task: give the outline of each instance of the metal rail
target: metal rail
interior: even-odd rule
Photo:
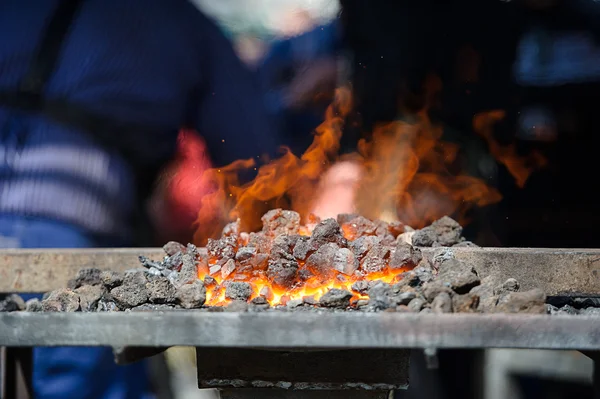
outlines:
[[[523,348],[585,350],[600,350],[600,318],[583,316],[447,314],[437,315],[343,312],[336,313],[271,311],[260,313],[240,313],[192,311],[162,311],[157,312],[73,313],[33,313],[21,312],[0,314],[0,346],[71,346],[154,347],[187,346],[235,348],[295,349],[412,348]]]
[[[545,291],[547,295],[600,295],[600,249],[541,249],[519,248],[427,248],[422,251],[430,257],[442,251],[451,251],[455,257],[473,264],[482,277],[491,276],[495,283],[499,284],[511,277],[519,281],[523,290],[537,287]],[[155,259],[160,259],[165,255],[161,249],[71,249],[0,250],[0,292],[45,292],[66,286],[67,281],[75,275],[79,269],[91,267],[121,271],[139,266],[138,255],[143,255]]]

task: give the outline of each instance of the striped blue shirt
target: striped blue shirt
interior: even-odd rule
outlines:
[[[83,2],[64,44],[62,55],[46,89],[47,97],[60,96],[100,114],[143,125],[162,127],[173,143],[176,139],[172,132],[180,128],[184,120],[194,120],[196,128],[205,139],[214,162],[219,165],[241,158],[256,157],[277,147],[256,77],[238,59],[228,41],[217,26],[186,0],[88,0]],[[100,235],[122,235],[130,228],[125,224],[135,205],[133,176],[128,163],[117,154],[95,145],[80,132],[60,126],[42,117],[0,107],[0,213],[17,214],[55,219],[70,222]],[[58,4],[58,0],[3,0],[0,4],[0,89],[14,89],[27,70],[47,23]],[[155,147],[150,157],[171,156],[172,148]],[[161,142],[158,137],[144,137],[137,139]],[[190,97],[193,91],[200,92],[200,97]]]

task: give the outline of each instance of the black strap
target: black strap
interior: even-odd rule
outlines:
[[[175,151],[175,142],[173,138],[177,131],[170,132],[162,127],[150,127],[115,119],[92,111],[86,107],[61,98],[48,98],[45,94],[45,88],[56,67],[62,50],[64,41],[84,0],[62,0],[51,18],[29,68],[16,90],[0,90],[0,105],[13,109],[42,115],[57,123],[85,134],[102,147],[117,153],[131,165],[136,178],[136,193],[139,201],[144,201],[152,191],[154,181],[168,159],[151,159],[148,154],[161,153],[171,153]],[[141,202],[136,208],[133,224],[144,232],[149,232],[149,227],[143,205]],[[164,137],[164,142],[158,142],[160,137]]]
[[[44,90],[46,84],[54,70],[60,54],[64,40],[70,29],[76,13],[80,7],[83,0],[62,0],[59,4],[53,16],[48,25],[30,66],[28,71],[22,80],[20,86],[20,91],[35,94],[41,96]]]

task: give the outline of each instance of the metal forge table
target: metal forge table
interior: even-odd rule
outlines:
[[[192,346],[197,348],[199,388],[220,388],[224,398],[388,398],[391,391],[408,387],[409,349],[423,349],[433,363],[437,349],[527,348],[534,349],[578,350],[595,359],[600,347],[600,317],[495,314],[491,315],[463,314],[434,315],[389,313],[272,311],[257,314],[198,311],[181,311],[98,313],[0,313],[0,346],[5,346],[5,369],[10,373],[12,361],[23,359],[23,348],[38,346],[108,346],[116,348],[116,361],[127,362],[171,346]],[[600,295],[600,250],[498,249],[460,248],[451,250],[456,258],[474,262],[482,278],[488,276],[499,284],[509,277],[518,279],[523,290],[539,286],[550,296],[568,296],[585,297]],[[0,292],[42,292],[65,286],[67,280],[84,266],[121,271],[136,266],[138,254],[160,259],[162,252],[157,249],[107,249],[103,250],[18,250],[0,251]],[[600,369],[594,370],[594,382],[598,390]],[[439,249],[428,249],[423,252],[430,257]]]

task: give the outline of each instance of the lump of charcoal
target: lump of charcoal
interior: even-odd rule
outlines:
[[[252,305],[268,305],[268,302],[266,298],[262,296],[258,296],[250,301]]]
[[[329,219],[324,220],[315,226],[310,239],[311,243],[312,249],[317,250],[321,246],[327,243],[334,243],[341,247],[345,247],[347,243],[346,239],[343,237],[340,226],[335,219]]]
[[[229,259],[223,266],[220,271],[222,280],[226,279],[234,272],[236,267],[235,262],[233,259]]]
[[[395,238],[391,235],[381,236],[381,244],[387,247],[393,248],[396,244]]]
[[[300,239],[300,235],[278,235],[273,241],[271,248],[270,259],[283,259],[292,260],[294,259],[293,252],[296,242]]]
[[[471,313],[476,312],[479,306],[479,298],[476,294],[468,293],[463,295],[455,295],[452,299],[452,307],[454,312],[459,313]]]
[[[377,224],[370,220],[362,216],[358,216],[350,221],[341,225],[343,231],[346,237],[348,237],[351,239],[355,239],[361,236],[374,235],[377,229]]]
[[[402,273],[396,276],[395,281],[399,281],[394,285],[398,291],[403,287],[418,287],[421,283],[421,281],[413,270],[406,272]]]
[[[101,282],[106,288],[111,289],[122,284],[123,282],[123,277],[120,273],[113,271],[105,271],[101,272],[100,277]]]
[[[298,270],[298,274],[297,277],[300,282],[306,282],[310,280],[311,278],[315,277],[315,274],[310,270],[305,268],[301,268]]]
[[[546,308],[545,303],[546,297],[543,291],[539,289],[533,289],[525,292],[512,292],[499,299],[495,309],[496,312],[501,313],[532,313],[536,314],[541,313],[546,313]]]
[[[413,300],[417,298],[417,296],[415,292],[403,292],[395,296],[394,296],[396,304],[399,305],[407,305]]]
[[[344,290],[336,289],[331,289],[321,297],[319,301],[319,305],[323,307],[332,308],[337,308],[344,309],[348,307],[350,303],[350,299],[352,298],[352,293],[348,291]]]
[[[352,251],[346,248],[339,248],[334,258],[333,265],[334,269],[346,275],[351,276],[357,270],[359,266],[359,262]]]
[[[226,312],[246,312],[249,310],[249,306],[247,302],[246,301],[234,300],[230,304],[229,303],[225,309]]]
[[[87,285],[78,288],[74,291],[79,295],[80,301],[80,307],[83,312],[92,312],[97,310],[98,303],[101,298],[106,294],[106,290],[103,286],[99,285],[93,286]]]
[[[318,250],[308,257],[306,263],[306,267],[315,274],[326,277],[331,277],[335,274],[336,270],[334,267],[334,262],[337,254],[340,249],[335,243],[328,243],[321,246]]]
[[[226,287],[225,293],[225,297],[232,300],[248,301],[248,299],[252,296],[253,290],[252,285],[246,282],[230,282]]]
[[[380,282],[368,290],[369,302],[369,307],[375,310],[383,310],[396,307],[396,303],[393,297],[394,293],[390,285],[382,282]]]
[[[396,237],[396,243],[403,243],[411,245],[416,245],[413,241],[413,237],[415,233],[416,232],[406,232],[401,234]]]
[[[389,257],[391,250],[391,248],[379,244],[375,244],[369,251],[363,259],[361,263],[361,270],[367,273],[374,273],[383,271],[387,265],[387,260]]]
[[[299,307],[303,305],[303,299],[294,299],[287,302],[286,307],[291,309]]]
[[[125,272],[123,280],[123,284],[132,285],[139,285],[144,286],[147,282],[147,276],[144,270],[139,270],[131,270]]]
[[[224,237],[217,240],[209,239],[206,247],[208,251],[208,255],[213,258],[226,261],[235,257],[235,247],[237,243],[235,238],[231,237]]]
[[[412,245],[423,247],[432,247],[436,241],[436,237],[435,232],[431,226],[428,226],[424,228],[416,231],[412,234]]]
[[[368,281],[363,280],[359,280],[352,284],[351,289],[353,291],[363,295],[367,293],[370,287]]]
[[[185,251],[186,247],[182,244],[174,241],[167,242],[163,247],[164,252],[169,256],[172,256],[178,253],[181,253]]]
[[[423,307],[425,306],[426,302],[423,298],[416,297],[409,302],[408,307],[411,311],[416,313],[420,312]]]
[[[362,260],[365,255],[376,245],[380,245],[381,241],[380,237],[372,236],[363,236],[365,237],[360,237],[353,241],[349,242],[349,247],[353,252],[357,258],[357,259]]]
[[[301,236],[296,242],[293,251],[293,255],[295,259],[304,261],[313,251],[311,247],[311,240],[307,237]]]
[[[479,312],[486,312],[488,313],[493,311],[495,307],[499,297],[494,296],[494,288],[493,288],[491,276],[488,276],[482,280],[480,285],[475,287],[471,289],[470,294],[476,295],[480,298],[478,308]]]
[[[42,300],[42,310],[45,312],[74,312],[80,310],[80,300],[79,295],[70,289],[61,289],[50,292],[46,299]]]
[[[263,224],[263,232],[268,235],[275,236],[283,234],[297,234],[300,226],[300,215],[296,212],[279,209],[274,209],[263,215],[261,219]]]
[[[165,269],[172,270],[179,270],[182,264],[182,259],[184,252],[178,252],[170,256],[165,257],[163,261],[163,266],[164,264]]]
[[[451,246],[459,243],[464,240],[462,237],[462,232],[463,230],[459,223],[447,216],[445,216],[440,219],[432,223],[431,227],[434,229],[436,236],[436,242],[443,246]]]
[[[119,311],[119,307],[117,306],[115,302],[102,298],[98,303],[97,310],[97,312],[112,312]]]
[[[188,243],[186,247],[186,253],[191,255],[195,257],[199,255],[199,251],[196,245],[192,244],[193,243]]]
[[[303,303],[307,305],[314,306],[318,305],[318,301],[316,300],[314,296],[304,296],[302,299]]]
[[[124,278],[124,281],[122,285],[112,289],[110,293],[114,301],[123,309],[129,308],[140,305],[148,301],[149,295],[146,285],[148,281],[146,277],[143,273],[135,272],[133,273],[127,273]]]
[[[43,311],[43,307],[41,302],[36,298],[32,298],[26,302],[26,305],[25,310],[28,312],[39,312]]]
[[[93,268],[86,268],[80,270],[74,278],[68,281],[67,288],[74,289],[82,286],[83,285],[99,285],[103,283],[100,278],[101,272],[99,269]]]
[[[146,271],[149,276],[160,276],[162,275],[162,271],[159,269],[152,267]]]
[[[222,266],[217,264],[212,266],[209,269],[209,274],[212,276],[216,274],[221,271],[222,267]]]
[[[439,281],[434,280],[430,282],[423,285],[423,294],[428,301],[431,302],[441,293],[446,293],[451,294],[453,293],[450,287]]]
[[[146,286],[148,293],[148,298],[151,303],[156,304],[168,304],[175,303],[176,299],[176,288],[172,285],[168,279],[162,276],[158,277],[149,277]]]
[[[502,296],[507,294],[511,292],[518,292],[520,285],[517,280],[513,278],[509,278],[502,284],[493,289],[493,294],[497,296]]]
[[[294,260],[289,260],[282,259],[278,260],[269,260],[267,271],[266,273],[269,280],[271,282],[276,286],[280,288],[287,289],[291,288],[297,279],[298,263]]]
[[[463,241],[462,234],[462,227],[454,220],[447,216],[445,216],[423,229],[417,230],[413,236],[413,245],[429,247],[430,246],[441,246],[450,247]]]
[[[433,280],[434,276],[433,269],[429,262],[425,259],[420,262],[418,266],[414,269],[412,271],[417,277],[421,283],[425,283]]]
[[[250,233],[249,235],[248,242],[247,246],[255,247],[259,253],[269,253],[271,246],[271,239],[262,233]]]
[[[204,304],[206,300],[206,290],[202,281],[200,280],[196,280],[189,284],[185,284],[178,289],[176,293],[177,299],[179,303],[183,308],[188,309],[200,308]]]
[[[182,264],[180,272],[179,272],[175,281],[175,287],[177,288],[185,284],[189,284],[198,279],[198,271],[196,261],[194,256],[187,253],[182,256]]]
[[[431,308],[434,313],[452,313],[452,304],[453,306],[452,300],[450,296],[447,292],[442,292],[436,296],[431,304]]]
[[[15,294],[12,294],[7,296],[4,300],[0,301],[0,312],[11,312],[25,310],[26,306],[25,302],[20,296]]]
[[[257,254],[257,249],[253,247],[239,247],[236,253],[235,260],[243,264],[252,260]]]
[[[389,265],[390,269],[395,270],[405,268],[409,268],[411,269],[415,267],[421,262],[422,258],[422,254],[420,250],[408,244],[402,243],[398,243],[395,248],[395,250],[391,257]]]
[[[448,284],[456,293],[461,294],[468,293],[471,289],[480,284],[480,280],[473,267],[464,262],[454,259],[449,259],[439,264],[439,273],[436,279],[444,284]]]
[[[346,214],[338,214],[336,219],[339,225],[342,225],[351,221],[354,219],[355,219],[361,215],[355,214],[348,214],[344,213]]]
[[[566,305],[559,308],[553,307],[555,308],[550,310],[550,314],[565,315],[577,315],[581,313],[583,314],[583,312],[569,305]]]
[[[160,261],[156,261],[148,258],[144,256],[140,255],[141,256],[138,256],[139,261],[142,265],[144,267],[148,269],[152,269],[152,268],[156,269],[161,270],[165,267],[164,266]]]
[[[229,237],[227,236],[233,237],[237,240],[239,238],[240,232],[240,221],[239,217],[236,221],[229,223],[223,228],[222,232],[222,236],[225,237]]]

